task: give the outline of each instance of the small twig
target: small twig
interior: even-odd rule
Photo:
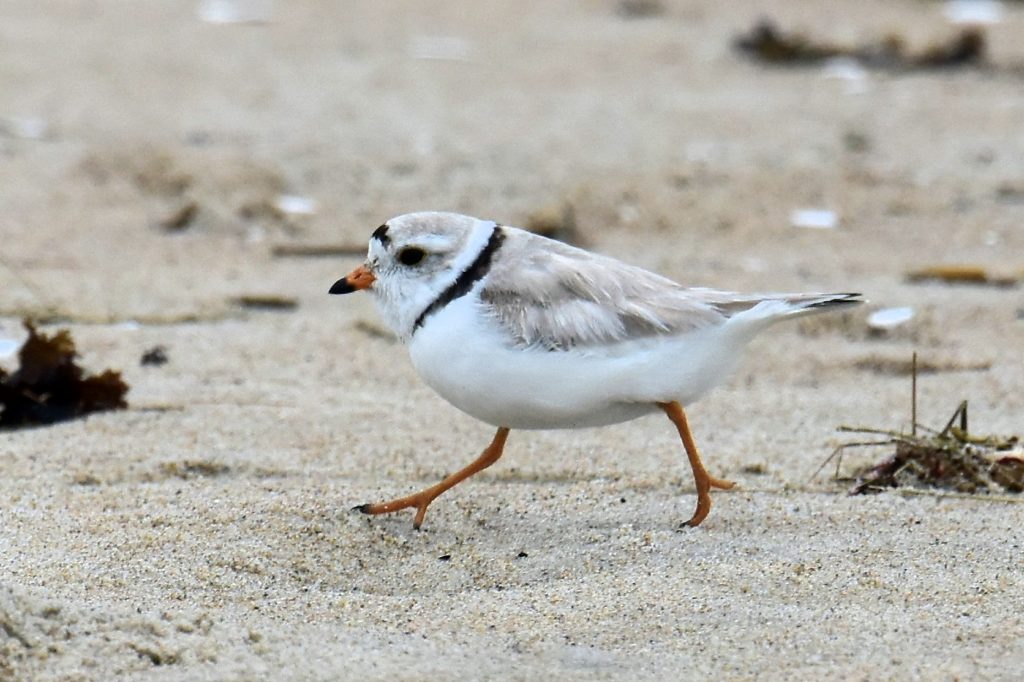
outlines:
[[[912,355],[912,382],[911,413],[912,420],[911,429],[911,436],[916,438],[917,430],[917,371],[918,367],[917,362],[917,353],[915,350]]]
[[[967,400],[963,400],[940,433],[939,438],[948,437],[955,421],[959,415],[960,420],[960,429],[966,437],[968,432],[967,425]]]
[[[873,428],[867,427],[856,427],[845,425],[839,425],[836,430],[840,432],[857,433],[884,435],[895,438],[900,437],[906,437],[905,433],[899,431]]]
[[[890,445],[894,443],[894,440],[885,440],[883,441],[868,441],[845,443],[836,447],[832,452],[818,467],[807,480],[807,484],[811,483],[824,468],[834,459],[838,458],[836,462],[836,469],[832,480],[839,480],[839,471],[841,466],[842,454],[845,449],[855,447],[864,447]]]

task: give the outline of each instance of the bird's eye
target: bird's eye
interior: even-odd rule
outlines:
[[[426,253],[422,249],[414,247],[408,247],[401,250],[398,255],[398,258],[401,263],[407,266],[415,265],[422,261]]]

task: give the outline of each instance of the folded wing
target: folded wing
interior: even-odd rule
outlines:
[[[550,350],[567,350],[663,335],[673,335],[724,323],[730,314],[708,296],[691,296],[688,290],[672,281],[634,266],[515,230],[503,247],[503,255],[493,266],[480,294],[489,313],[507,330],[515,345],[540,347]]]

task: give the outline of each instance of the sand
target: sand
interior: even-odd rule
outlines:
[[[840,423],[899,428],[909,424],[909,379],[870,369],[871,361],[922,357],[939,363],[989,366],[920,377],[919,419],[940,427],[962,399],[970,399],[972,430],[1003,435],[1024,432],[1024,299],[1019,288],[909,283],[906,271],[938,263],[971,263],[1011,275],[1024,269],[1022,9],[1009,3],[1003,22],[988,29],[990,68],[829,78],[823,68],[770,69],[737,56],[730,41],[763,14],[831,40],[857,42],[898,30],[915,49],[953,34],[937,3],[665,2],[653,17],[625,17],[615,2],[275,3],[265,24],[217,25],[199,20],[196,3],[7,2],[0,14],[0,338],[21,341],[25,314],[72,330],[86,368],[120,368],[131,386],[129,410],[0,435],[0,680],[188,679],[822,679],[1013,679],[1024,661],[1021,506],[1013,496],[847,495],[848,485],[810,476],[838,442]],[[411,210],[450,209],[521,225],[535,212],[573,206],[580,243],[691,284],[742,290],[860,290],[872,301],[855,312],[783,326],[756,341],[734,377],[688,412],[711,472],[737,481],[699,529],[679,529],[695,504],[691,478],[672,428],[663,417],[579,432],[513,432],[500,463],[434,502],[419,533],[408,512],[370,519],[349,509],[423,488],[476,457],[492,430],[453,409],[419,383],[402,347],[382,331],[368,297],[327,297],[326,289],[361,257],[274,258],[279,244],[360,246],[386,217]],[[915,318],[888,333],[871,333],[867,315],[890,306],[913,306]],[[835,210],[836,229],[800,229],[789,224],[793,209]],[[245,310],[232,301],[247,294],[294,299],[294,309]],[[315,199],[312,214],[287,214],[276,205],[283,194]],[[850,452],[843,470],[885,456],[878,450]],[[166,346],[168,365],[140,366],[143,352]]]

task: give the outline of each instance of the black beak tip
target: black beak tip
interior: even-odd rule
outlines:
[[[347,278],[340,279],[331,286],[329,293],[334,295],[341,294],[346,294],[355,291],[355,288],[348,282]]]

